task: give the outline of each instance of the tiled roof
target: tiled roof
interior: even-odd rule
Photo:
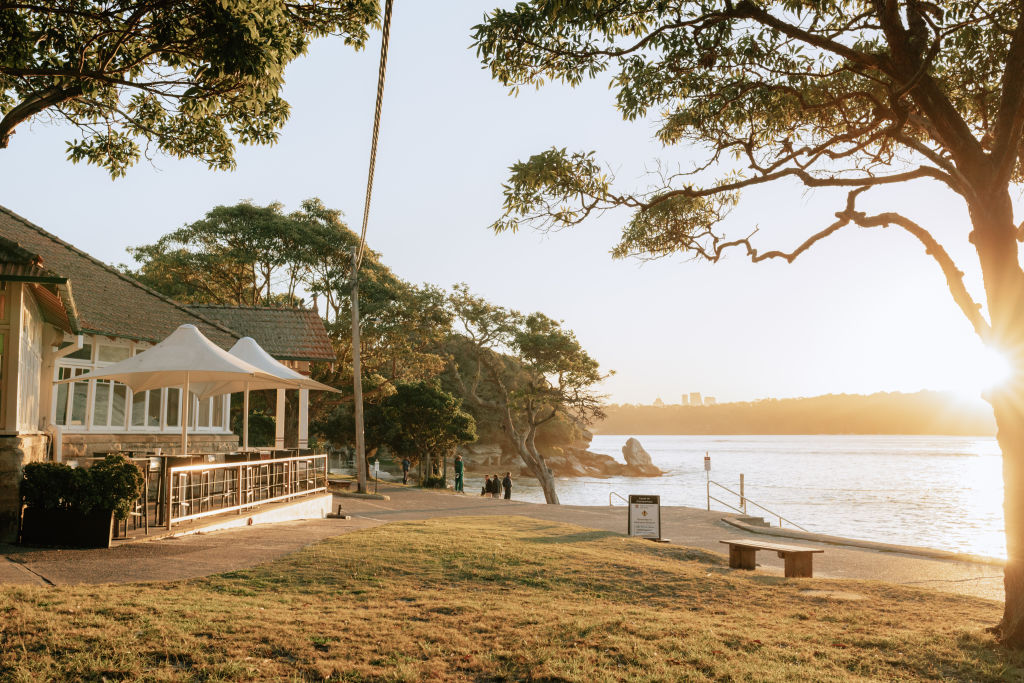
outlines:
[[[252,337],[265,351],[278,360],[317,361],[336,362],[337,358],[320,316],[315,310],[254,307],[201,306],[190,307],[208,318],[215,320],[244,336]]]
[[[0,236],[25,252],[40,257],[45,270],[70,280],[74,287],[74,305],[76,309],[78,327],[83,332],[154,342],[164,339],[181,324],[192,323],[215,343],[228,349],[240,336],[227,327],[162,295],[79,250],[3,207],[0,207]],[[6,251],[14,255],[20,253],[10,247]]]
[[[51,284],[63,284],[67,282],[67,278],[59,276],[44,268],[41,257],[25,249],[12,240],[0,235],[0,281],[18,281],[35,282]]]

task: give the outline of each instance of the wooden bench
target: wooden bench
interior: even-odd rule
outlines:
[[[756,566],[756,551],[761,550],[775,551],[784,561],[786,577],[813,577],[812,563],[813,553],[823,553],[825,550],[801,546],[780,544],[747,539],[729,539],[719,541],[729,545],[729,566],[733,568],[754,570]]]

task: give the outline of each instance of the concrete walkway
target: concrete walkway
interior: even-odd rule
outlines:
[[[626,533],[627,507],[597,507],[557,506],[458,495],[383,485],[381,489],[391,500],[372,500],[335,496],[334,509],[340,504],[353,520],[330,519],[280,523],[212,533],[128,544],[108,550],[52,550],[0,545],[0,583],[51,584],[164,581],[196,577],[255,566],[285,555],[324,538],[395,521],[457,516],[516,515]],[[815,577],[867,579],[929,588],[998,600],[1003,600],[1002,572],[1000,566],[958,560],[925,557],[906,552],[894,552],[809,541],[805,536],[798,543],[826,549],[814,559]],[[727,547],[718,542],[726,538],[759,538],[722,521],[725,513],[675,507],[662,508],[662,534],[674,543],[724,553]],[[782,575],[782,560],[763,550],[757,556],[760,571]],[[786,542],[762,535],[761,540]]]

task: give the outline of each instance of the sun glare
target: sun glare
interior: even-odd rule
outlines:
[[[989,346],[979,346],[976,353],[962,359],[960,378],[956,390],[963,394],[975,397],[998,387],[1010,379],[1013,371],[1011,363],[1007,355],[999,350]]]

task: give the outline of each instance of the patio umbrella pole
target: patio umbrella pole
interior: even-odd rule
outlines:
[[[243,449],[247,450],[249,445],[249,440],[248,436],[249,432],[249,394],[248,383],[246,383],[246,387],[244,391],[243,412]]]
[[[182,454],[187,456],[187,429],[189,417],[189,409],[190,405],[189,394],[189,375],[186,371],[185,380],[182,397]]]

